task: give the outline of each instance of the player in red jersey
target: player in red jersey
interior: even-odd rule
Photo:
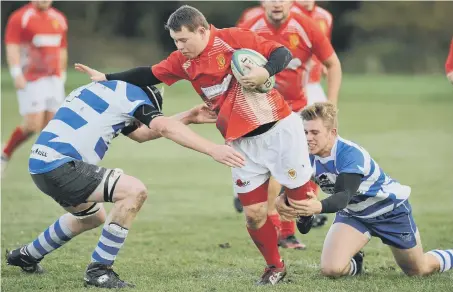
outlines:
[[[267,39],[276,41],[286,46],[291,51],[293,58],[286,69],[276,75],[276,88],[284,97],[291,107],[293,111],[300,112],[307,104],[307,100],[304,89],[303,76],[306,72],[306,64],[311,62],[313,56],[325,63],[328,69],[331,88],[331,96],[333,100],[337,99],[339,88],[341,81],[341,65],[328,39],[315,22],[305,15],[296,13],[291,11],[292,1],[264,1],[263,6],[265,13],[257,16],[248,21],[244,22],[241,27],[254,31],[259,35]],[[280,191],[281,187],[276,181],[271,180],[269,191],[270,216],[276,228],[281,230],[279,244],[283,247],[301,249],[306,247],[294,237],[295,229],[294,222],[290,221],[284,221],[280,222],[279,215],[273,207],[275,199]]]
[[[67,32],[68,26],[65,16],[59,11],[51,6],[53,1],[34,1],[13,12],[6,25],[5,38],[7,60],[17,93],[20,113],[23,117],[23,124],[16,127],[3,149],[1,155],[1,168],[2,176],[8,161],[15,150],[33,134],[42,130],[51,119],[65,97],[64,85],[67,63]]]
[[[453,38],[450,45],[450,49],[448,57],[445,64],[445,68],[447,76],[447,77],[452,84],[453,84]]]
[[[308,105],[310,105],[316,102],[323,102],[327,100],[326,95],[321,85],[322,74],[326,72],[324,65],[314,56],[311,61],[307,66],[308,74],[307,73],[305,82],[306,84],[305,89],[307,97]],[[316,22],[321,30],[330,40],[332,31],[333,17],[331,13],[325,9],[317,5],[314,0],[305,0],[301,1],[295,1],[295,6],[300,8],[302,12],[311,18],[315,22]]]
[[[76,64],[76,69],[89,74],[94,81],[111,80],[122,80],[139,86],[155,84],[163,82],[169,86],[180,80],[188,80],[207,105],[218,114],[217,127],[228,143],[246,158],[246,166],[232,169],[232,178],[244,209],[248,232],[266,261],[267,266],[258,284],[276,284],[286,276],[286,268],[278,249],[277,232],[267,214],[268,183],[271,175],[286,188],[285,192],[291,201],[299,201],[307,199],[307,193],[311,191],[309,181],[313,172],[309,161],[307,144],[301,118],[293,112],[278,91],[273,89],[267,93],[258,93],[252,89],[262,84],[270,77],[283,70],[289,63],[292,57],[289,50],[275,41],[267,40],[251,31],[237,28],[218,29],[208,23],[203,14],[195,8],[185,5],[175,11],[168,19],[167,26],[177,48],[167,59],[151,67],[141,67],[114,74],[105,74],[80,64]],[[259,52],[268,59],[268,63],[262,67],[252,67],[249,74],[241,78],[242,86],[233,76],[230,64],[234,50],[248,48]],[[311,227],[312,216],[297,218],[297,227],[301,233],[307,233]],[[312,37],[313,31],[308,31],[308,38]]]
[[[240,17],[236,25],[237,27],[241,27],[243,24],[251,19],[264,14],[264,8],[261,4],[256,6],[252,7],[245,10]],[[299,6],[293,5],[291,8],[291,12],[302,14],[303,12]]]

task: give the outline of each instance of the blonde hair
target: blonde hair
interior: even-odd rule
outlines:
[[[335,105],[329,102],[318,102],[306,107],[301,113],[302,118],[307,121],[314,120],[318,118],[324,122],[325,126],[329,128],[329,129],[338,128],[338,121],[337,117],[338,111]]]

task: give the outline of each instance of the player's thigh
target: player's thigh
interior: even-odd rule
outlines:
[[[274,213],[276,210],[275,205],[275,201],[278,195],[280,194],[282,187],[273,177],[270,177],[268,191],[268,212],[270,213]]]
[[[336,274],[345,268],[348,264],[351,258],[365,246],[370,241],[370,236],[367,228],[356,219],[341,212],[339,212],[329,230],[324,242],[321,258],[321,269],[330,274]]]
[[[72,224],[79,226],[73,226],[72,230],[83,230],[96,227],[104,223],[106,219],[106,211],[102,203],[92,202],[83,203],[76,206],[72,206],[64,207],[65,210],[72,215],[75,220],[72,220]]]
[[[75,160],[73,161],[69,161],[48,172],[37,174],[32,174],[32,178],[36,186],[44,193],[51,197],[64,208],[71,207],[75,207],[88,202],[87,199],[102,182],[107,169],[80,161]],[[95,202],[103,202],[103,200],[99,200]]]
[[[430,271],[433,269],[429,266],[433,264],[426,259],[428,259],[424,253],[420,237],[418,230],[415,235],[417,243],[415,247],[404,249],[399,248],[391,246],[390,247],[396,262],[401,269],[408,275],[421,275],[425,274],[425,269]],[[434,261],[434,266],[436,263]]]
[[[17,91],[17,95],[19,107],[19,113],[23,116],[30,114],[44,112],[46,107],[45,91],[42,91],[42,80],[38,78],[38,80],[27,82],[25,88],[21,89]]]
[[[323,89],[320,83],[309,83],[311,84],[307,84],[306,88],[307,100],[307,105],[311,105],[317,102],[323,102],[327,101],[327,98]]]
[[[82,161],[70,161],[49,172],[32,175],[33,180],[40,190],[51,197],[63,207],[74,207],[87,202],[114,202],[128,198],[134,201],[139,199],[144,201],[147,195],[146,188],[141,181],[133,177],[123,174],[123,171],[119,169],[110,169],[86,163]]]
[[[295,189],[307,183],[311,178],[313,170],[309,158],[308,147],[303,125],[302,120],[298,114],[293,113],[277,124],[276,135],[271,136],[268,147],[268,152],[276,154],[270,157],[266,161],[266,165],[270,170],[273,177],[283,186],[289,189]]]
[[[259,203],[267,201],[267,183],[270,177],[269,171],[265,166],[261,164],[259,154],[261,150],[258,139],[252,139],[244,138],[232,142],[231,145],[235,150],[242,154],[245,159],[245,165],[240,168],[232,168],[232,178],[234,190],[244,206],[250,205],[254,203]],[[263,195],[262,186],[266,184],[265,194]],[[259,189],[259,191],[252,191]],[[255,196],[259,195],[259,197]]]
[[[25,132],[33,133],[37,133],[41,131],[44,127],[46,123],[46,115],[45,111],[39,111],[41,112],[36,112],[24,114],[23,117],[22,128],[23,128]]]
[[[48,77],[42,85],[43,89],[45,89],[48,93],[46,96],[46,100],[45,107],[46,111],[51,113],[55,113],[62,104],[65,98],[65,94],[64,83],[60,78],[56,76],[51,76],[53,77]]]

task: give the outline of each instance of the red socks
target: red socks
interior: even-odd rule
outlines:
[[[250,235],[252,239],[262,254],[266,261],[267,265],[272,265],[278,268],[282,268],[284,265],[281,259],[278,248],[278,243],[277,232],[269,216],[265,223],[260,229],[254,230],[247,228]]]
[[[11,135],[3,150],[3,155],[4,155],[8,158],[10,158],[15,150],[32,135],[29,134],[24,132],[20,127],[16,127],[16,128]]]

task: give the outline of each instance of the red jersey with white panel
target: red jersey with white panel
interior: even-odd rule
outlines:
[[[193,59],[187,59],[180,51],[175,51],[166,59],[152,67],[153,74],[161,81],[168,85],[184,79],[190,81],[196,91],[210,108],[218,113],[217,127],[227,141],[231,141],[241,137],[262,125],[283,119],[289,115],[292,111],[277,90],[273,89],[267,93],[260,93],[244,89],[233,76],[231,68],[231,59],[235,50],[245,48],[254,50],[269,58],[271,52],[278,48],[283,46],[275,41],[265,39],[251,31],[235,28],[218,29],[210,25],[210,38],[207,46],[199,56]]]
[[[275,41],[285,46],[291,51],[293,58],[286,69],[276,75],[276,88],[284,97],[291,107],[293,111],[297,112],[303,109],[307,105],[307,100],[303,88],[303,77],[306,72],[306,65],[314,54],[320,60],[324,61],[332,55],[334,51],[329,40],[319,28],[317,24],[311,20],[308,16],[301,14],[290,12],[287,20],[277,28],[269,22],[264,14],[244,23],[241,27],[249,29],[255,32],[266,39]]]
[[[332,29],[333,23],[333,17],[331,13],[325,9],[316,5],[315,5],[313,9],[309,11],[300,6],[301,11],[308,16],[316,23],[317,23],[322,32],[331,40]],[[323,64],[315,56],[313,59],[313,64],[309,70],[308,81],[308,83],[317,83],[321,82],[322,76]],[[298,6],[297,2],[295,2],[294,6]]]
[[[5,39],[5,44],[16,44],[21,46],[21,61],[25,78],[29,81],[33,81],[43,77],[56,75],[57,77],[61,75],[60,56],[61,48],[67,48],[67,24],[66,17],[59,11],[52,7],[44,11],[37,10],[31,3],[13,12],[9,18],[6,26]]]

